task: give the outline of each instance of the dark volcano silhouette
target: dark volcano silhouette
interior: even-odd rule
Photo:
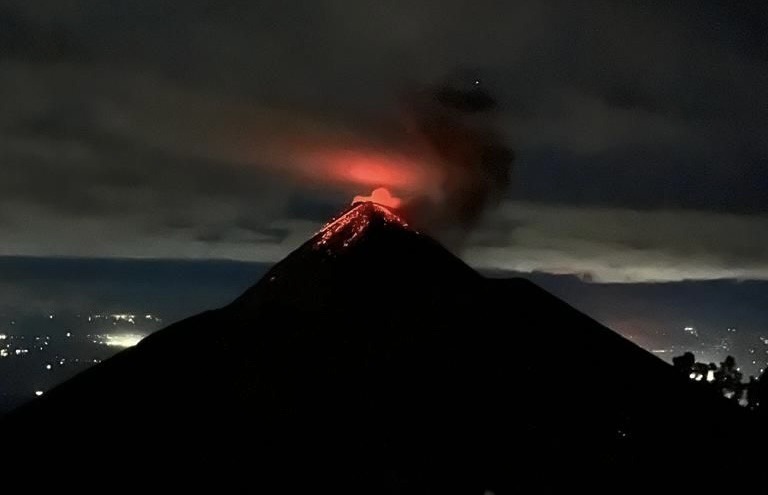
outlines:
[[[171,325],[19,409],[2,423],[4,451],[15,465],[83,467],[99,471],[130,464],[132,478],[170,480],[180,487],[193,487],[202,482],[234,483],[256,493],[501,493],[544,491],[560,486],[610,490],[649,479],[660,484],[666,475],[696,485],[710,476],[702,471],[714,457],[722,469],[745,469],[750,443],[758,441],[746,412],[676,373],[672,367],[524,279],[484,278],[428,237],[413,230],[384,206],[360,202],[273,268],[263,279],[230,305]]]

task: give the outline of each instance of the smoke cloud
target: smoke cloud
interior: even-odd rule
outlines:
[[[513,157],[496,126],[497,104],[481,80],[472,77],[428,86],[402,85],[388,93],[390,112],[331,113],[302,106],[281,105],[212,93],[200,88],[186,88],[166,79],[120,72],[8,64],[0,87],[23,87],[13,114],[0,115],[5,144],[0,152],[6,164],[0,186],[6,203],[1,216],[26,219],[18,225],[6,223],[4,254],[29,253],[31,225],[48,233],[60,220],[46,220],[47,210],[37,215],[21,207],[32,201],[40,208],[78,216],[67,224],[113,222],[123,226],[138,224],[132,231],[164,229],[180,239],[199,231],[189,249],[214,258],[222,244],[220,233],[232,226],[243,229],[243,241],[262,238],[261,228],[279,211],[283,216],[295,198],[326,198],[320,222],[340,210],[357,195],[367,195],[383,186],[404,202],[400,210],[409,223],[454,247],[459,246],[487,208],[498,202],[508,184]],[[136,255],[142,250],[118,231],[102,245],[95,242],[80,250],[80,255]],[[41,81],[58,80],[62,95],[52,94]],[[71,252],[58,243],[59,254]],[[10,84],[29,80],[38,84]],[[152,207],[152,216],[141,213]],[[306,219],[306,210],[296,215]]]
[[[485,210],[499,201],[509,184],[514,155],[497,128],[498,103],[477,76],[464,74],[441,83],[403,91],[400,100],[390,102],[400,110],[391,116],[362,117],[355,123],[350,116],[316,115],[284,108],[254,106],[249,108],[221,101],[213,105],[191,96],[161,108],[154,106],[155,112],[163,112],[165,116],[147,115],[138,120],[135,129],[151,142],[154,136],[163,136],[163,141],[155,144],[174,146],[176,152],[203,154],[205,158],[259,170],[300,187],[342,192],[351,199],[357,195],[368,195],[375,188],[384,187],[405,200],[402,212],[410,222],[435,234],[459,239],[474,226]],[[158,122],[167,126],[159,129]]]
[[[335,189],[342,189],[350,195],[369,194],[374,188],[387,187],[394,194],[405,199],[401,211],[410,222],[450,242],[460,242],[471,228],[475,226],[485,210],[499,202],[510,183],[514,154],[497,127],[498,103],[477,76],[464,75],[449,81],[404,92],[399,119],[392,122],[381,121],[360,126],[354,130],[329,121],[311,126],[295,127],[262,140],[257,148],[251,147],[254,156],[262,155],[258,162],[300,183]]]
[[[377,187],[385,187],[407,201],[401,209],[408,220],[438,235],[460,238],[475,225],[487,208],[498,203],[510,183],[514,154],[497,129],[498,103],[486,88],[482,80],[471,74],[464,74],[442,83],[403,92],[399,122],[378,122],[352,130],[329,122],[311,127],[311,132],[295,133],[287,138],[271,138],[271,144],[261,144],[261,152],[268,152],[265,163],[272,163],[273,171],[288,172],[293,179],[332,188],[343,188],[351,194],[367,194]],[[274,168],[276,164],[287,167]]]
[[[420,90],[411,101],[410,127],[416,134],[429,157],[428,161],[436,164],[440,171],[437,189],[439,195],[432,210],[423,211],[425,205],[417,203],[412,214],[417,218],[426,216],[427,224],[437,228],[451,230],[461,235],[475,225],[486,208],[498,203],[510,183],[514,154],[497,129],[497,102],[485,88],[482,80],[475,76],[464,74],[457,80]]]

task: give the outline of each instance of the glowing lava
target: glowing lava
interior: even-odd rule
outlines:
[[[395,209],[401,206],[402,200],[392,195],[389,190],[383,187],[379,187],[372,192],[370,196],[363,196],[359,195],[354,197],[352,204],[363,202],[371,202]]]
[[[392,224],[408,228],[408,224],[384,205],[365,200],[363,202],[359,202],[344,214],[325,226],[319,234],[319,238],[314,245],[318,248],[326,248],[330,251],[347,248],[357,239],[376,221],[385,224]]]

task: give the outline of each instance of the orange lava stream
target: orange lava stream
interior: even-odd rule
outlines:
[[[393,223],[407,228],[408,226],[406,222],[386,207],[372,202],[358,202],[357,205],[340,217],[325,226],[320,233],[320,237],[316,243],[316,247],[335,247],[346,248],[362,235],[369,226],[373,215],[379,215],[385,223]]]

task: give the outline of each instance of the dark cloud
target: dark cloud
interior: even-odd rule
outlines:
[[[764,215],[741,215],[691,210],[639,210],[597,207],[550,206],[534,203],[510,202],[503,205],[475,234],[464,255],[472,264],[484,268],[524,272],[575,273],[597,282],[664,282],[678,280],[739,279],[768,279],[768,258],[763,247],[768,241],[768,218]]]
[[[7,0],[0,12],[0,225],[4,254],[276,259],[310,233],[355,192],[343,187],[326,188],[284,172],[292,158],[274,150],[306,139],[346,146],[389,145],[402,123],[402,94],[409,88],[431,85],[460,67],[477,67],[500,104],[500,139],[511,142],[518,155],[510,196],[490,222],[502,222],[504,230],[479,230],[483,246],[470,247],[467,256],[479,265],[593,273],[598,279],[693,278],[729,276],[766,278],[764,259],[734,237],[764,238],[768,208],[768,92],[765,8],[709,0],[697,2],[501,2],[425,1],[225,2],[146,0],[115,2]],[[580,229],[564,228],[548,216],[554,211]],[[629,221],[636,229],[616,239],[616,230]],[[660,218],[669,236],[652,233]]]

